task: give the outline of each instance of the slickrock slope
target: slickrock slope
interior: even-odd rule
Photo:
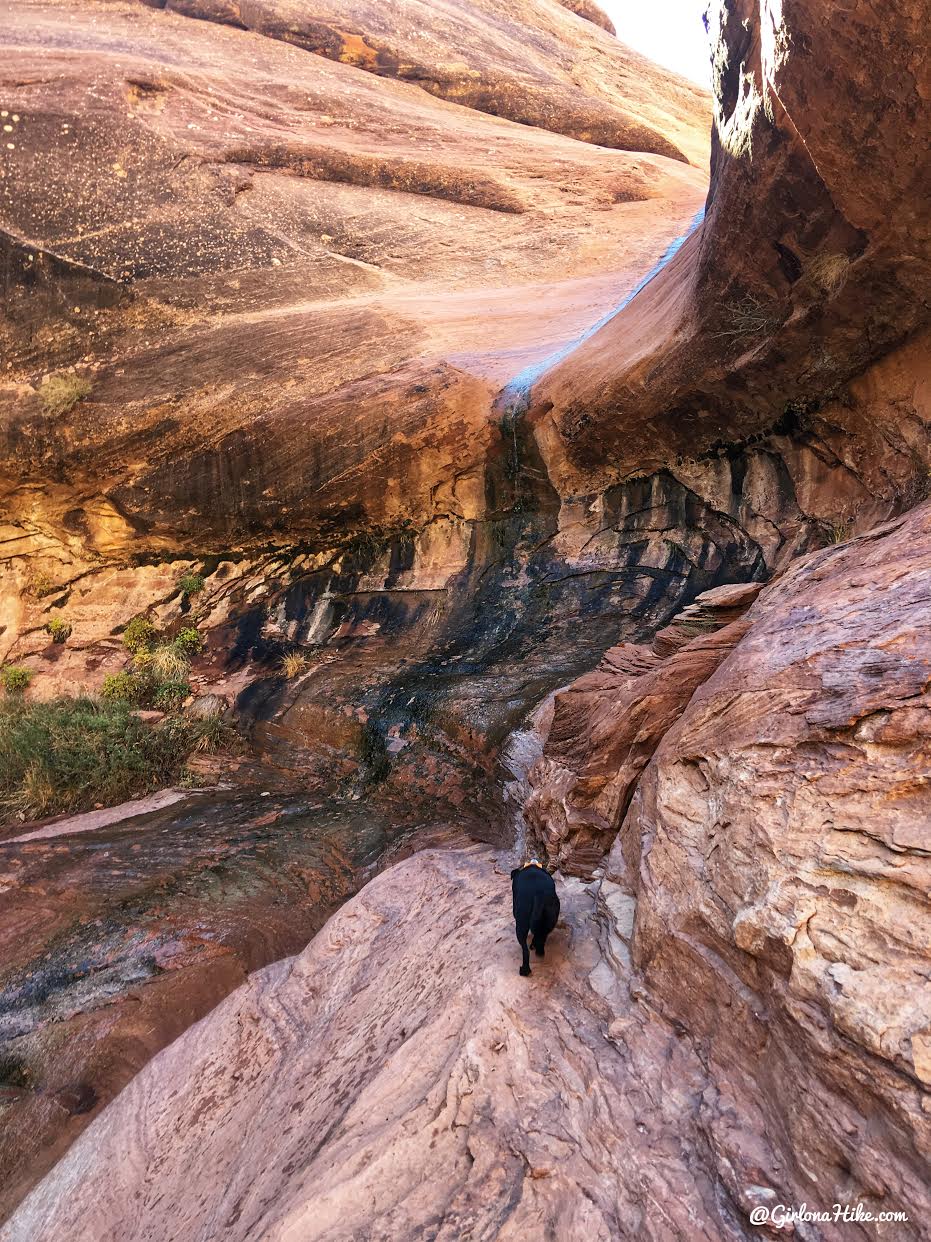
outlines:
[[[616,44],[588,23],[607,29],[611,24],[595,3],[552,0],[459,0],[438,4],[423,0],[389,4],[358,0],[348,7],[337,0],[315,0],[310,4],[284,0],[167,0],[167,4],[152,4],[196,17],[229,22],[375,74],[411,82],[428,93],[474,109],[607,147],[653,152],[678,159],[704,160],[706,146],[693,125],[695,108],[703,105],[703,92],[693,84],[672,76],[628,48],[619,57]]]
[[[23,843],[21,825],[2,829],[2,962],[0,1209],[3,1213],[148,1056],[260,964],[295,950],[397,839],[455,827],[503,839],[496,750],[528,705],[595,662],[607,644],[663,625],[681,600],[726,578],[762,572],[757,547],[703,506],[684,545],[695,561],[661,577],[630,569],[641,542],[628,534],[576,576],[547,547],[559,501],[494,402],[504,382],[572,342],[621,300],[693,217],[705,197],[710,101],[705,93],[654,67],[554,0],[442,4],[224,5],[30,1],[7,10],[2,25],[0,187],[0,660],[34,670],[30,699],[97,689],[127,662],[120,631],[142,612],[170,633],[193,622],[208,641],[192,672],[194,685],[234,706],[259,760],[251,779],[232,769],[209,824],[183,803],[141,818]],[[279,672],[283,653],[307,652],[307,673],[289,682]],[[201,572],[206,586],[192,603],[177,587],[182,572]],[[42,382],[50,376],[83,398],[55,406]],[[62,613],[72,630],[66,644],[51,643],[45,624]],[[577,646],[566,637],[584,616],[593,622]],[[734,550],[731,558],[707,555],[709,539]]]
[[[52,693],[64,682],[99,686],[118,630],[135,611],[171,611],[177,574],[201,558],[208,578],[209,624],[237,626],[236,657],[285,641],[360,640],[429,612],[459,584],[470,599],[480,578],[500,597],[503,579],[524,582],[526,557],[552,534],[558,498],[494,403],[502,384],[576,339],[623,298],[701,207],[705,169],[639,150],[609,150],[437,98],[419,85],[294,44],[293,22],[327,23],[326,7],[250,5],[255,31],[139,5],[87,1],[81,5],[31,2],[16,6],[2,32],[10,53],[0,80],[13,134],[0,151],[0,224],[6,230],[4,375],[0,376],[1,656],[40,670],[34,694]],[[689,134],[699,163],[707,150],[708,99],[550,0],[518,5],[401,6],[421,26],[424,63],[453,64],[471,48],[482,64],[507,51],[523,76],[576,73],[573,97],[660,108],[674,131]],[[63,371],[90,389],[68,409],[46,411],[41,380]],[[340,20],[361,40],[389,20],[383,5],[338,5]],[[48,650],[43,629],[50,608],[70,612],[73,638],[66,653]],[[597,569],[620,570],[612,549]],[[547,85],[554,124],[563,112]]]
[[[220,1238],[235,1240],[534,1238],[742,1237],[732,1206],[719,1202],[700,1156],[694,1111],[703,1085],[700,1064],[670,1025],[654,1024],[631,1059],[611,1025],[612,1010],[589,982],[612,978],[593,923],[594,901],[578,884],[564,892],[564,923],[530,981],[518,977],[510,918],[509,876],[486,851],[425,853],[380,876],[338,913],[302,955],[263,970],[147,1067],[27,1201],[2,1235],[5,1242],[61,1237],[107,1242],[131,1235],[140,1242]]]
[[[180,793],[69,819],[0,842],[0,1213],[7,1214],[79,1133],[153,1055],[214,1006],[259,966],[303,947],[334,909],[361,885],[378,859],[410,837],[416,825],[404,805],[362,806],[280,789],[263,798],[249,790]],[[452,840],[458,833],[437,824],[430,838]]]
[[[546,1104],[532,1123],[507,1101],[505,1082],[444,1144],[457,1179],[431,1170],[421,1128],[360,1132],[357,1162],[393,1140],[409,1164],[385,1170],[392,1183],[421,1187],[385,1231],[426,1221],[455,1235],[473,1210],[478,1231],[741,1237],[746,1210],[769,1187],[788,1204],[826,1188],[921,1213],[917,1084],[928,1035],[917,1014],[924,641],[919,614],[929,550],[924,512],[873,542],[825,550],[737,612],[794,559],[904,514],[929,494],[931,395],[925,3],[847,7],[843,23],[825,22],[819,5],[717,6],[712,193],[703,223],[709,101],[556,0],[27,0],[3,15],[0,148],[0,661],[25,664],[35,674],[29,697],[99,687],[127,662],[120,633],[146,613],[169,635],[194,622],[206,642],[191,671],[196,690],[220,696],[237,716],[253,755],[226,775],[213,818],[184,801],[128,822],[54,826],[37,838],[8,826],[2,844],[0,1104],[9,1123],[2,1167],[7,1209],[127,1079],[134,1069],[238,982],[244,971],[294,950],[385,856],[454,825],[483,840],[507,840],[501,755],[529,712],[563,686],[522,814],[531,832],[568,871],[596,874],[611,847],[596,951],[588,898],[574,881],[572,955],[533,985],[552,983],[552,1003],[527,1016],[488,853],[408,864],[333,922],[308,957],[322,990],[288,999],[294,1033],[384,1010],[378,985],[396,980],[397,1011],[315,1098],[312,1077],[278,1079],[275,1109],[306,1090],[308,1118],[445,1082],[473,1028],[524,1022],[536,1066],[547,1048],[565,1084],[555,1103],[544,1077],[519,1061],[500,1070]],[[58,1179],[85,1178],[77,1203],[105,1230],[129,1201],[83,1142],[14,1226],[46,1210],[66,1230]],[[274,1184],[231,1224],[305,1210],[304,1159],[268,1165],[283,1127],[256,1115],[256,1149]],[[208,1142],[182,1098],[163,1092],[159,1068],[140,1078],[158,1152]],[[372,1210],[337,1188],[358,1174],[329,1144],[343,1140],[300,1122],[289,1133],[296,1144],[321,1144],[313,1192],[358,1215]],[[397,880],[427,900],[438,885],[436,934],[455,944],[426,961]],[[419,1015],[453,1014],[436,1057],[407,1040]],[[565,1174],[528,1178],[515,1152],[575,1153]],[[231,1153],[219,1142],[188,1217],[215,1201]],[[463,1143],[503,1191],[474,1204]],[[915,701],[877,708],[862,737],[856,713],[902,684]],[[122,1151],[128,1107],[118,1099],[100,1125]],[[158,1177],[148,1209],[153,1237],[166,1235],[157,1196],[182,1192]],[[164,1062],[212,1045],[211,1019]],[[50,642],[49,619],[62,613],[72,629],[66,644]],[[785,1083],[808,1084],[809,1104],[792,1113]],[[376,916],[378,952],[350,932]],[[719,732],[701,714],[706,693],[729,726]],[[462,909],[502,913],[453,931]],[[272,1099],[260,1059],[250,1099]],[[512,1145],[497,1143],[484,1120],[498,1113]],[[287,679],[282,656],[300,652],[305,672]],[[255,985],[259,992],[288,984],[288,966]],[[189,597],[180,575],[195,572],[204,589]],[[852,814],[867,789],[874,822]]]
[[[755,1236],[748,1215],[758,1206],[848,1204],[908,1214],[893,1236],[918,1239],[931,1208],[926,1176],[931,1110],[928,908],[931,648],[926,621],[931,598],[931,504],[900,522],[798,562],[750,607],[747,633],[691,700],[647,767],[602,878],[591,885],[563,879],[564,922],[529,981],[518,977],[506,873],[486,850],[426,852],[379,876],[331,920],[303,954],[259,973],[146,1067],[21,1207],[2,1238],[153,1239],[526,1238],[741,1238]],[[814,1240],[889,1236],[882,1226],[820,1223],[802,1235]]]
[[[589,21],[593,22],[612,35],[616,33],[613,23],[607,15],[594,0],[558,0],[564,7]]]

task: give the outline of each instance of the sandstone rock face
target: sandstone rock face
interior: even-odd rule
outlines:
[[[10,1068],[1,1159],[4,1212],[144,1061],[260,964],[295,950],[398,842],[462,830],[500,841],[508,832],[496,787],[497,747],[530,704],[595,662],[605,647],[667,622],[682,600],[727,578],[762,573],[758,549],[735,528],[724,536],[733,558],[707,555],[721,524],[706,505],[695,519],[688,566],[666,576],[668,595],[631,569],[643,543],[629,530],[573,573],[545,546],[557,523],[558,499],[494,401],[504,382],[566,346],[618,303],[699,208],[706,189],[708,96],[648,64],[576,14],[547,0],[435,5],[135,4],[20,4],[3,23],[1,92],[11,131],[0,148],[0,353],[0,659],[35,671],[30,698],[96,690],[127,661],[119,631],[140,612],[168,630],[193,622],[208,641],[191,672],[194,691],[231,702],[257,758],[227,771],[210,824],[181,804],[136,818],[25,841],[23,824],[3,829],[5,1025],[0,1056]],[[280,658],[295,648],[308,654],[306,673],[288,682]],[[177,585],[188,570],[206,582],[192,605]],[[54,615],[67,618],[69,641],[53,644],[45,627]],[[46,998],[23,1026],[12,1020],[33,994]],[[590,619],[583,644],[565,640],[580,618]],[[652,540],[648,559],[665,566],[671,551]],[[57,405],[42,382],[50,377],[66,395]]]
[[[928,986],[931,819],[928,802],[931,653],[925,616],[931,587],[931,507],[924,505],[907,519],[801,561],[765,592],[747,615],[750,632],[695,695],[646,770],[609,861],[608,876],[637,898],[634,959],[652,996],[667,1016],[686,1023],[722,1091],[713,1128],[721,1166],[790,1196],[785,1202],[850,1201],[907,1211],[916,1237],[929,1213],[927,1159],[931,1143],[931,1098],[927,1055],[931,1002]],[[748,1134],[755,1133],[755,1156],[748,1161]]]
[[[563,921],[529,980],[518,977],[507,874],[486,851],[425,853],[382,875],[340,911],[302,955],[263,970],[149,1065],[81,1139],[0,1235],[7,1242],[61,1236],[104,1242],[131,1234],[141,1242],[219,1237],[226,1239],[462,1238],[732,1238],[745,1236],[732,1205],[717,1197],[695,1133],[695,1103],[703,1084],[700,1065],[671,1027],[657,1020],[631,1055],[623,1042],[645,1017],[630,1001],[622,1039],[608,1003],[592,985],[610,968],[597,939],[593,898],[575,881],[563,889]]]
[[[380,76],[397,77],[445,100],[603,146],[654,152],[683,160],[684,154],[667,135],[679,129],[684,145],[704,156],[704,144],[692,134],[689,113],[702,96],[700,88],[671,76],[627,48],[622,58],[602,32],[572,20],[566,9],[613,33],[610,22],[593,0],[554,4],[531,0],[472,0],[439,6],[419,0],[388,6],[357,0],[349,7],[331,0],[299,5],[287,0],[261,0],[244,4],[234,0],[219,5],[213,0],[167,0],[167,8],[196,17],[230,22]]]
[[[850,8],[836,30],[818,6],[795,0],[774,6],[750,0],[723,0],[710,6],[716,103],[711,188],[704,222],[644,294],[543,379],[533,394],[550,472],[562,492],[592,476],[615,478],[697,456],[723,443],[735,449],[786,419],[819,411],[849,379],[928,322],[931,239],[926,201],[931,176],[928,71],[923,35],[929,15],[927,3],[907,3],[881,14],[860,3]],[[856,432],[841,414],[837,422],[850,439]]]
[[[391,1237],[750,1238],[752,1209],[779,1204],[905,1212],[895,1236],[919,1238],[930,1206],[925,1174],[929,1135],[927,942],[929,649],[925,621],[931,586],[931,504],[895,524],[803,559],[763,592],[744,617],[747,632],[694,696],[645,769],[602,879],[561,879],[564,918],[530,980],[518,977],[505,870],[488,850],[428,851],[379,876],[336,914],[303,954],[260,972],[144,1069],[23,1204],[1,1236],[7,1242],[49,1237],[158,1239]],[[883,1238],[885,1225],[829,1223],[805,1226],[809,1239]]]
[[[0,840],[0,890],[3,896],[0,948],[0,1210],[4,1217],[76,1136],[151,1057],[242,982],[253,969],[303,946],[329,914],[362,883],[369,867],[413,826],[403,807],[340,805],[281,787],[277,788],[195,793],[170,795],[72,818]]]
[[[497,435],[490,425],[493,395],[514,370],[568,342],[614,304],[701,204],[706,173],[628,142],[615,153],[435,98],[423,89],[281,40],[295,14],[284,5],[251,5],[256,33],[130,4],[19,5],[4,32],[18,63],[3,91],[18,119],[0,180],[0,219],[10,241],[8,355],[15,365],[3,389],[5,505],[28,521],[39,517],[24,490],[37,476],[62,480],[40,511],[44,527],[107,556],[170,546],[346,533],[483,507],[483,464]],[[591,58],[598,66],[598,91],[620,102],[628,82],[638,106],[669,100],[668,124],[687,133],[704,163],[708,100],[549,1],[514,6],[504,34],[477,3],[438,13],[425,4],[404,7],[423,56],[460,67],[471,38],[487,60],[498,38],[519,57],[521,81],[538,65],[554,124],[563,114],[547,56]],[[50,420],[35,387],[43,373],[78,363],[93,387],[86,401]],[[401,28],[380,4],[319,11],[316,24],[349,19],[368,38],[372,23]],[[541,48],[521,44],[522,22],[553,26]],[[96,530],[93,514],[104,504],[115,510],[108,530]],[[584,85],[571,93],[595,106]]]
[[[558,0],[566,8],[587,20],[593,22],[612,35],[616,33],[614,25],[607,15],[594,0]]]
[[[639,777],[655,749],[696,690],[746,633],[747,625],[737,619],[760,591],[759,584],[717,588],[703,594],[655,638],[651,648],[627,644],[609,649],[598,668],[555,695],[540,758],[527,774],[529,792],[523,806],[524,819],[550,863],[567,873],[591,874],[613,843]]]
[[[817,552],[741,613],[773,570],[902,514],[928,494],[930,405],[924,6],[848,7],[841,28],[803,0],[715,8],[717,94],[712,193],[703,222],[708,100],[630,53],[571,6],[544,0],[452,0],[448,3],[30,0],[4,16],[0,81],[11,134],[0,150],[0,511],[0,658],[32,669],[34,697],[90,688],[126,663],[119,630],[141,612],[169,630],[194,622],[207,641],[192,670],[195,693],[231,703],[254,751],[217,795],[61,824],[1,829],[0,1161],[7,1211],[99,1111],[104,1115],[10,1225],[12,1236],[124,1237],[140,1213],[148,1237],[340,1236],[341,1222],[374,1236],[745,1237],[755,1203],[857,1199],[923,1219],[928,1021],[921,1002],[925,639],[918,627],[929,557],[926,511],[870,541]],[[564,881],[567,933],[526,997],[490,852],[427,857],[375,881],[300,958],[258,976],[102,1109],[142,1064],[257,967],[300,946],[375,868],[427,839],[508,837],[500,758],[509,735],[560,686],[540,720],[524,822],[572,879]],[[64,613],[68,643],[51,644],[45,624]],[[193,603],[177,585],[188,570],[205,580]],[[280,665],[295,650],[307,664],[289,681]],[[142,1105],[141,1145],[123,1159]]]

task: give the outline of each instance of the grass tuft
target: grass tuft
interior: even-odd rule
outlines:
[[[853,521],[849,519],[827,523],[827,542],[832,545],[837,545],[845,542],[852,537],[853,529]]]
[[[172,644],[158,646],[154,651],[142,651],[134,657],[133,670],[143,678],[154,682],[177,681],[186,677],[189,671],[189,661],[182,649]]]
[[[310,659],[304,652],[294,651],[283,656],[280,666],[282,674],[289,679],[294,679],[306,671],[310,666]]]
[[[845,284],[851,263],[847,255],[842,253],[823,253],[815,256],[807,266],[807,275],[818,288],[827,295],[832,296],[838,292]]]
[[[237,734],[222,722],[172,715],[154,726],[139,719],[128,702],[116,698],[99,700],[85,697],[27,704],[0,702],[0,805],[27,818],[88,809],[97,804],[113,805],[180,779],[187,759],[194,751],[215,750],[229,746]]]

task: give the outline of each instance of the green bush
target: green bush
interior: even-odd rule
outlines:
[[[140,695],[139,679],[128,671],[124,671],[117,673],[109,674],[104,677],[101,689],[101,697],[108,702],[116,702],[135,703],[139,701]]]
[[[156,626],[147,618],[143,616],[137,616],[130,620],[124,629],[122,637],[123,643],[127,650],[134,654],[150,651],[155,647],[159,636]]]
[[[184,595],[191,596],[198,594],[204,589],[204,579],[200,574],[189,572],[180,576],[177,585]]]
[[[72,631],[72,626],[61,617],[56,615],[50,618],[45,627],[46,630],[52,639],[54,643],[64,643],[70,635]]]
[[[196,628],[192,627],[183,627],[174,639],[174,646],[187,657],[191,657],[203,650],[204,640]]]
[[[0,670],[0,682],[8,695],[21,695],[28,687],[34,675],[31,670],[16,666],[6,666]]]
[[[154,726],[139,719],[126,701],[65,698],[41,703],[0,703],[0,804],[30,817],[87,809],[99,803],[111,805],[178,780],[189,755],[196,750],[220,748],[237,735],[228,727],[220,731],[216,722],[171,715]]]
[[[182,675],[160,676],[153,658],[146,655],[145,662],[133,669],[107,675],[102,682],[101,697],[108,702],[120,702],[138,707],[169,711],[177,707],[190,694],[190,685]]]
[[[190,685],[185,681],[164,681],[156,684],[151,691],[150,701],[152,706],[158,710],[169,711],[179,706],[190,693]]]

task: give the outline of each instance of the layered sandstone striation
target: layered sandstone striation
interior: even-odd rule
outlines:
[[[540,757],[527,774],[528,793],[523,802],[523,819],[532,836],[538,839],[549,860],[566,874],[590,874],[613,843],[641,774],[659,743],[695,692],[746,633],[748,624],[739,618],[760,591],[759,583],[720,587],[704,593],[656,636],[651,646],[626,644],[608,649],[598,667],[553,696],[552,710],[541,715]]]
[[[927,1159],[931,1145],[929,941],[928,896],[931,873],[931,813],[928,800],[931,651],[925,617],[931,592],[931,507],[924,505],[908,518],[801,561],[765,592],[747,615],[749,633],[692,699],[646,769],[609,860],[607,875],[637,899],[633,959],[651,996],[667,1017],[687,1023],[723,1088],[716,1142],[722,1163],[740,1171],[746,1135],[754,1133],[763,1184],[794,1187],[796,1200],[857,1201],[907,1210],[916,1237],[929,1213]]]
[[[700,88],[673,77],[628,48],[621,57],[603,31],[613,34],[611,24],[594,0],[542,2],[538,0],[473,0],[440,6],[417,0],[394,7],[358,0],[349,9],[335,0],[318,0],[310,5],[278,0],[244,4],[236,0],[169,0],[153,5],[195,17],[234,24],[374,74],[413,83],[423,91],[470,108],[610,148],[650,151],[677,159],[704,157],[705,147],[692,126],[693,110],[703,97]]]
[[[2,1236],[6,1242],[42,1237],[241,1238],[449,1237],[750,1238],[752,1209],[773,1204],[862,1204],[865,1210],[905,1212],[896,1236],[919,1238],[930,1205],[925,1170],[929,1133],[927,938],[930,652],[924,619],[931,599],[931,505],[897,523],[802,560],[759,596],[744,618],[746,633],[694,694],[644,770],[620,834],[595,882],[562,879],[563,919],[529,981],[519,978],[510,921],[508,873],[488,850],[428,851],[383,874],[336,914],[303,954],[260,972],[144,1069],[22,1206]],[[881,1226],[826,1223],[808,1229],[810,1238],[884,1237]]]
[[[328,4],[28,0],[4,21],[0,90],[10,129],[0,150],[0,565],[0,659],[30,668],[35,699],[100,685],[127,662],[120,631],[142,612],[168,634],[194,623],[205,640],[191,682],[236,715],[252,754],[225,765],[222,789],[76,822],[3,828],[0,1011],[5,1212],[100,1112],[101,1117],[16,1216],[9,1236],[152,1236],[330,1236],[374,1234],[744,1237],[752,1205],[846,1200],[928,1214],[919,1161],[926,1150],[928,1018],[922,1007],[925,868],[927,508],[929,461],[927,126],[922,4],[902,4],[882,18],[856,4],[839,26],[803,0],[768,7],[732,0],[712,9],[716,83],[711,192],[704,217],[709,100],[615,42],[584,5],[532,0]],[[426,841],[511,839],[501,759],[540,703],[517,789],[524,828],[567,874],[565,933],[528,991],[513,962],[504,857],[483,851],[424,855],[379,878],[337,915],[303,955],[259,974],[120,1092],[136,1069],[256,968],[299,947],[385,861]],[[57,615],[72,627],[61,645],[44,628]],[[302,672],[285,677],[283,655],[303,655]],[[178,585],[186,572],[204,580],[194,598]]]

